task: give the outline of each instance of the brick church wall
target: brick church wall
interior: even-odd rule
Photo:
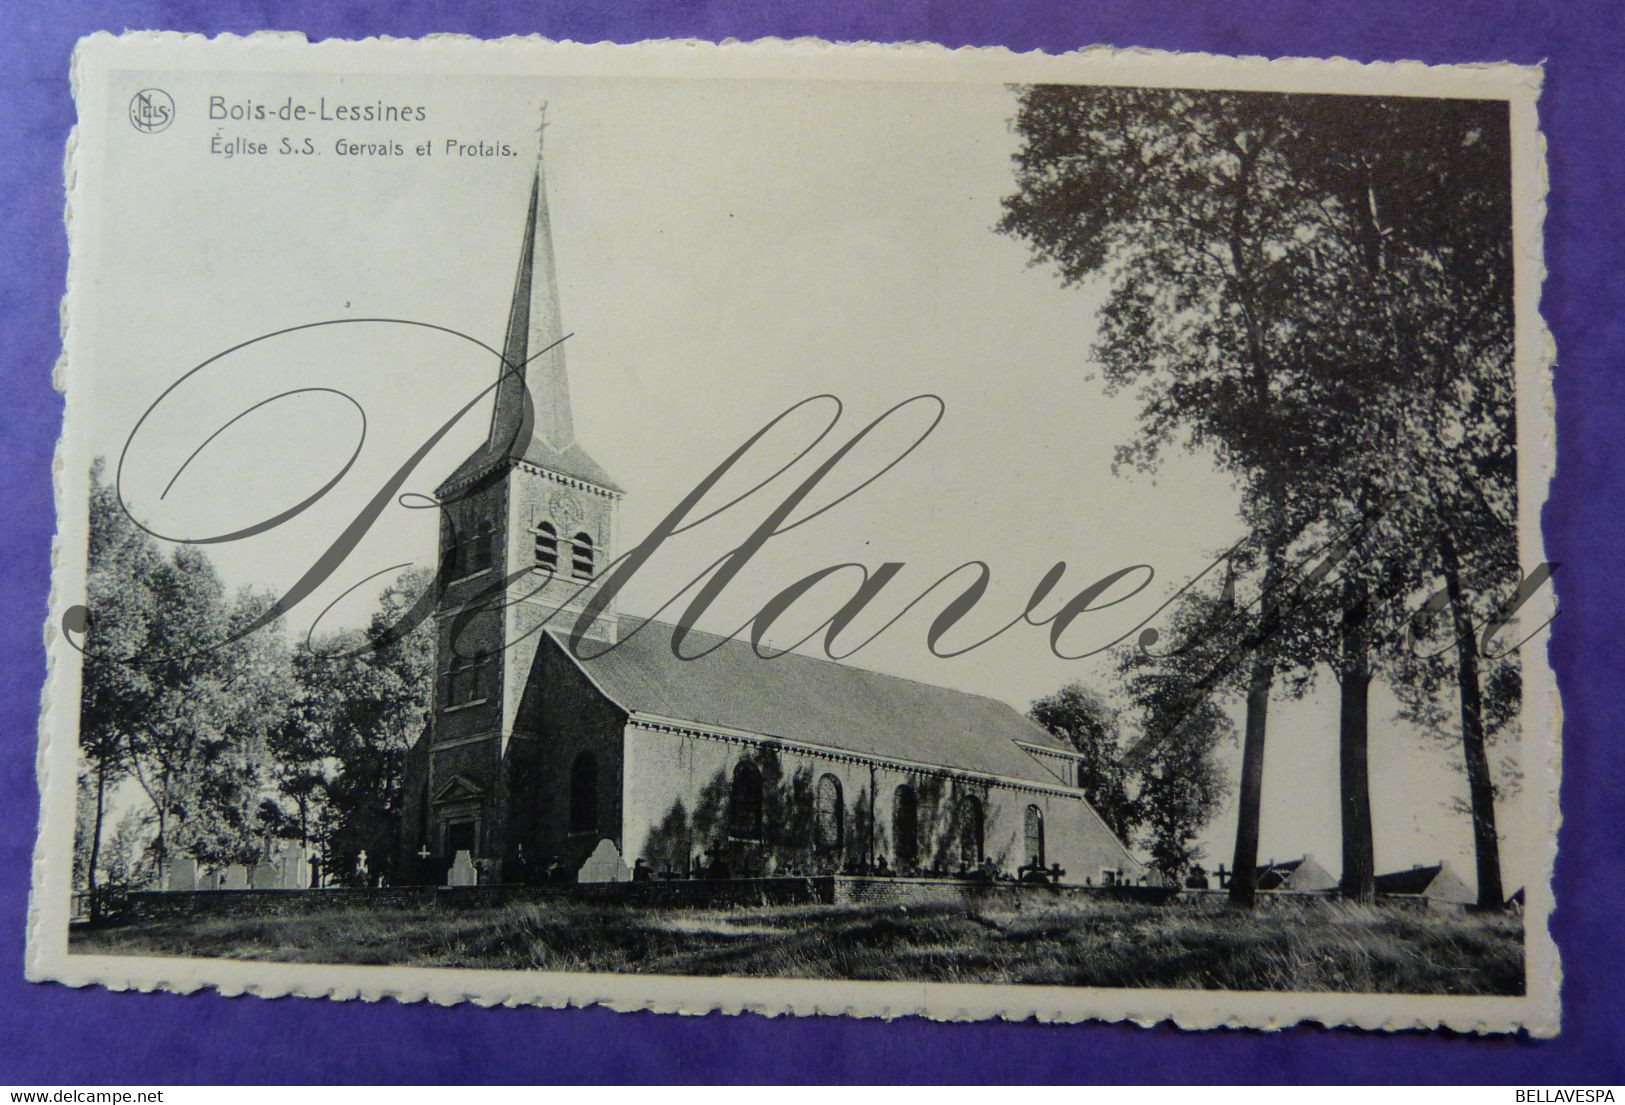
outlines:
[[[482,735],[496,735],[501,728],[502,665],[499,658],[503,642],[501,596],[493,600],[488,592],[501,582],[507,564],[499,534],[506,503],[506,481],[500,481],[449,505],[442,525],[441,546],[442,572],[451,556],[448,547],[455,535],[484,532],[494,545],[491,568],[464,576],[455,564],[437,615],[436,683],[434,694],[434,724],[436,745]],[[447,674],[455,655],[472,656],[483,652],[490,656],[485,672],[485,701],[478,705],[457,705],[449,702]],[[497,609],[467,609],[483,602],[492,603]],[[437,765],[435,774],[439,781],[451,777]]]
[[[1080,884],[1087,882],[1101,885],[1103,871],[1108,869],[1125,871],[1136,878],[1145,868],[1117,839],[1081,797],[1075,798],[1049,793],[1019,793],[1007,822],[1019,851],[1025,830],[1026,805],[1037,805],[1044,815],[1046,863],[1061,866],[1066,872],[1065,881]]]
[[[625,815],[623,854],[628,865],[642,857],[653,870],[685,874],[697,853],[722,858],[731,875],[830,874],[869,868],[881,856],[890,870],[953,872],[966,867],[960,817],[966,799],[974,799],[981,807],[983,855],[1012,877],[1025,862],[1026,807],[1036,804],[1044,816],[1046,862],[1067,868],[1069,881],[1100,883],[1103,868],[1140,873],[1140,865],[1079,796],[867,762],[858,758],[632,723],[626,726],[626,758],[622,786]],[[758,767],[764,784],[762,840],[742,840],[731,831],[729,805],[735,768],[746,760]],[[815,787],[826,772],[839,779],[845,810],[841,847],[837,850],[816,848],[813,831]],[[917,859],[912,865],[900,861],[896,836],[897,787],[912,787],[916,797]]]
[[[509,593],[512,601],[506,613],[508,646],[504,709],[506,731],[525,731],[533,714],[524,701],[535,685],[527,680],[546,629],[568,634],[574,629],[579,612],[592,595],[592,585],[573,577],[571,540],[576,532],[585,532],[593,541],[595,568],[601,571],[612,551],[616,502],[609,494],[526,465],[518,465],[509,477],[505,533],[507,562],[516,570],[536,564],[536,528],[545,521],[553,526],[557,535],[558,566],[551,578],[542,570],[516,580]],[[590,630],[588,635],[609,640],[613,632],[608,616]]]
[[[567,691],[561,703],[543,704],[540,686],[566,684],[535,671],[544,623],[569,630],[580,601],[569,601],[581,585],[571,578],[571,537],[579,530],[592,536],[601,568],[613,537],[614,498],[521,464],[447,506],[441,537],[441,570],[451,572],[437,624],[436,680],[431,745],[408,773],[408,816],[403,821],[404,856],[413,857],[424,844],[439,855],[446,812],[431,801],[452,778],[462,775],[482,790],[478,855],[493,871],[516,860],[518,844],[525,844],[526,866],[543,864],[553,854],[577,864],[603,836],[619,839],[618,742],[600,739],[620,724],[585,706],[578,717],[570,712],[586,700]],[[578,839],[566,832],[568,773],[574,754],[589,743],[599,750],[601,784],[599,829]],[[489,594],[506,576],[535,563],[535,525],[547,519],[559,530],[559,572],[551,580],[542,572],[519,576],[502,597]],[[487,654],[481,702],[449,703],[447,673],[455,655]],[[492,543],[491,568],[468,576],[451,556],[456,537],[484,533]],[[561,604],[565,611],[547,620]]]
[[[408,751],[403,764],[401,798],[400,843],[398,850],[398,866],[393,875],[399,882],[412,873],[415,854],[427,839],[429,828],[429,761],[432,730],[427,728]]]
[[[579,865],[605,837],[622,846],[623,747],[622,736],[626,715],[599,693],[562,651],[563,646],[549,636],[536,652],[520,717],[522,731],[536,735],[528,740],[515,739],[515,746],[525,743],[534,745],[534,770],[521,786],[516,784],[512,811],[514,839],[530,841],[525,848],[533,861],[542,865],[556,855],[572,868]],[[571,774],[577,756],[589,751],[596,761],[596,825],[591,831],[575,832],[570,829]]]
[[[642,857],[654,871],[688,872],[688,862],[702,852],[712,864],[720,858],[733,875],[831,874],[868,860],[870,767],[851,758],[810,756],[745,741],[728,740],[631,724],[625,727],[626,766],[622,787],[625,815],[624,856],[629,864]],[[761,775],[763,797],[760,835],[737,834],[731,820],[729,797],[736,767],[748,760]],[[815,788],[826,773],[839,782],[843,806],[839,846],[820,847],[814,837]]]

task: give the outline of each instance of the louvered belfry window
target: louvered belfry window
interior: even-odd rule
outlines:
[[[572,571],[575,578],[583,580],[592,580],[595,570],[595,551],[591,537],[584,532],[578,532],[573,539]]]
[[[543,521],[535,530],[535,562],[537,567],[550,572],[557,572],[559,560],[559,545],[557,531],[550,523]]]

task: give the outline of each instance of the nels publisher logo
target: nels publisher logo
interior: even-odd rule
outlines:
[[[144,133],[156,133],[167,129],[174,119],[175,107],[172,99],[163,89],[149,88],[136,92],[129,104],[129,119],[136,129]]]

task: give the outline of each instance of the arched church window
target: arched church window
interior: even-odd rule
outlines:
[[[597,807],[597,779],[596,758],[591,751],[583,751],[575,759],[572,765],[570,776],[569,832],[589,832],[596,829],[598,824]]]
[[[815,794],[814,845],[820,850],[833,851],[839,850],[843,844],[844,806],[842,790],[839,780],[832,774],[824,774],[819,780]]]
[[[729,802],[729,819],[730,835],[738,839],[758,840],[762,838],[763,802],[761,774],[755,765],[747,761],[742,761],[736,767],[733,773]]]
[[[982,804],[979,799],[973,796],[964,796],[959,803],[959,827],[961,862],[964,867],[971,868],[981,864],[983,857],[983,817]]]
[[[900,869],[908,869],[917,865],[919,858],[918,825],[918,805],[916,793],[912,786],[904,784],[895,788],[893,804],[893,840],[896,853],[897,865]]]
[[[1042,866],[1046,864],[1043,813],[1037,805],[1029,805],[1026,810],[1024,839],[1026,863]]]
[[[595,569],[593,540],[584,532],[578,532],[573,539],[572,571],[575,578],[585,580],[593,578]]]
[[[557,570],[559,562],[559,545],[557,531],[549,522],[544,521],[539,524],[535,531],[535,562],[537,567],[552,572]]]

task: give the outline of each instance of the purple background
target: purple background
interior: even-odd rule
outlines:
[[[1625,678],[1625,602],[1622,597],[1625,296],[1618,237],[1624,200],[1625,20],[1612,0],[1543,5],[1516,2],[1179,0],[1106,0],[1004,3],[937,0],[876,4],[868,0],[660,0],[643,3],[482,0],[455,10],[433,0],[272,0],[234,5],[180,0],[13,2],[0,7],[0,196],[8,241],[0,282],[1,466],[0,584],[7,599],[0,628],[0,1083],[759,1081],[1178,1082],[1480,1082],[1534,1084],[1625,1081],[1625,850],[1617,801],[1625,773],[1618,728]],[[69,51],[81,34],[130,27],[210,33],[297,28],[313,38],[458,32],[486,36],[534,32],[574,40],[796,36],[1065,50],[1092,43],[1266,55],[1341,55],[1363,60],[1547,62],[1542,114],[1551,167],[1543,312],[1558,341],[1558,476],[1543,521],[1562,606],[1551,641],[1565,708],[1563,810],[1554,931],[1566,961],[1563,1035],[1554,1041],[1298,1029],[1278,1034],[1077,1026],[621,1015],[601,1010],[506,1010],[78,991],[22,981],[22,943],[37,800],[33,757],[53,516],[49,470],[62,404],[50,386],[66,260],[60,164],[73,113],[68,84]]]

